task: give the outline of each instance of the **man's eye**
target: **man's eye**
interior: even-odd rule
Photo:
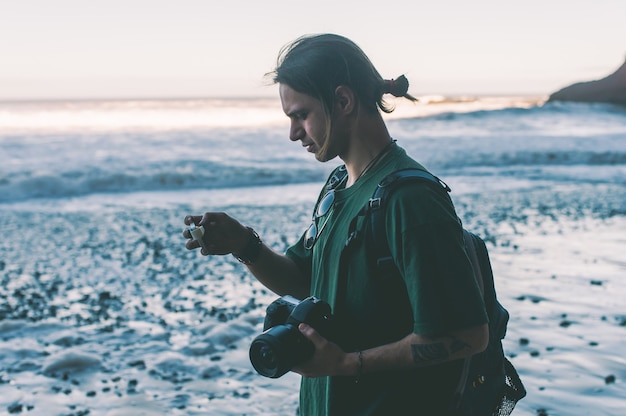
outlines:
[[[307,113],[303,112],[300,112],[295,114],[295,118],[299,120],[305,120],[307,116]]]

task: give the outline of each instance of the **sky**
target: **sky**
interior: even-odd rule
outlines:
[[[0,100],[65,99],[240,97],[274,96],[277,89],[263,76],[274,68],[278,52],[283,45],[304,34],[329,32],[341,34],[354,40],[369,56],[384,78],[393,78],[405,73],[411,82],[410,92],[415,95],[545,95],[574,82],[601,78],[615,71],[626,59],[626,0],[397,0],[392,2],[364,0],[266,1],[246,0],[0,0]]]

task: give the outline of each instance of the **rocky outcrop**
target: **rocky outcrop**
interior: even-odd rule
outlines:
[[[624,64],[612,74],[602,79],[591,81],[577,83],[564,88],[550,95],[549,101],[598,102],[626,105],[626,61]]]

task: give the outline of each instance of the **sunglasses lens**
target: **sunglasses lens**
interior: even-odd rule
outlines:
[[[326,215],[332,206],[334,202],[335,197],[335,193],[334,190],[330,190],[332,191],[327,192],[318,205],[318,207],[316,212],[316,216],[319,217]]]
[[[330,210],[334,204],[335,196],[334,189],[327,192],[319,203],[317,208],[315,212],[314,219],[312,223],[308,229],[305,234],[304,241],[304,245],[305,249],[310,250],[314,246],[318,236],[319,231],[316,223],[319,218],[327,214]],[[322,226],[322,230],[325,226],[325,222]]]
[[[315,243],[317,235],[317,227],[315,223],[316,222],[313,222],[308,229],[305,234],[304,243],[304,247],[308,250],[312,248]]]

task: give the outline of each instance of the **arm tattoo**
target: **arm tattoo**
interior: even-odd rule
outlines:
[[[451,355],[470,347],[470,345],[455,337],[451,337],[451,341],[448,348],[444,342],[440,342],[427,344],[412,344],[411,346],[414,363],[419,366],[435,364],[446,361]]]
[[[449,353],[445,346],[443,342],[427,344],[412,344],[412,353],[415,364],[420,365],[428,364],[433,363],[437,363],[443,361],[448,357],[449,357]]]
[[[467,349],[471,348],[470,345],[457,338],[453,337],[450,346],[450,352],[453,354],[462,351],[463,349]]]

